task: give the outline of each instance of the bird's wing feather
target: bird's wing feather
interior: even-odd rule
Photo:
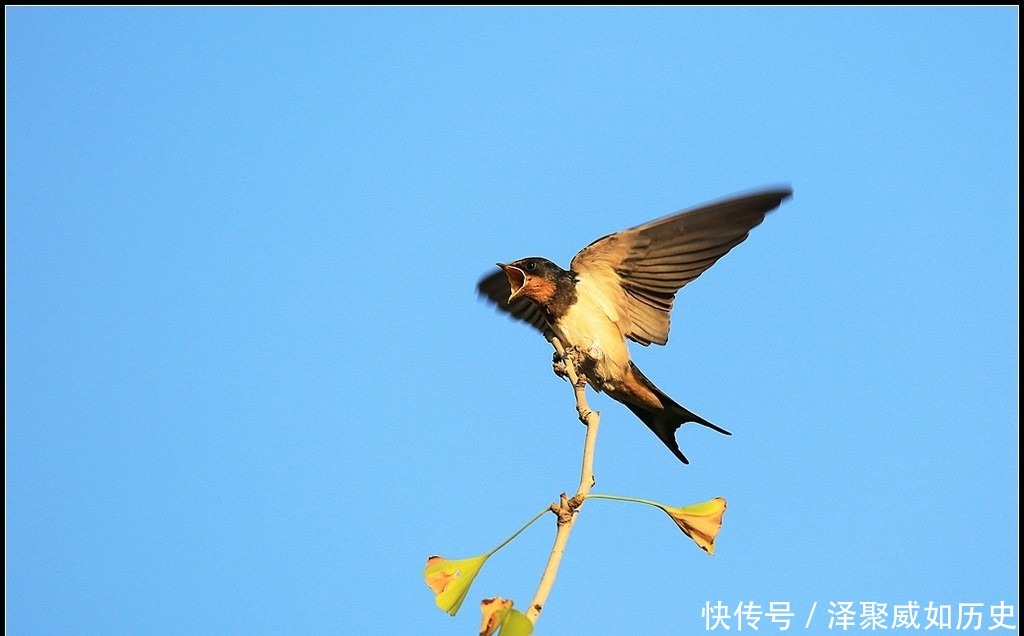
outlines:
[[[550,339],[551,333],[540,307],[524,297],[515,298],[510,304],[508,300],[511,290],[508,278],[504,271],[500,270],[481,279],[477,286],[478,293],[487,300],[496,305],[499,309],[508,313],[514,318],[527,323],[540,331]]]
[[[571,269],[579,274],[599,272],[605,281],[612,271],[625,291],[625,302],[630,324],[629,337],[643,345],[667,343],[670,324],[669,316],[677,291],[702,273],[747,237],[749,231],[762,222],[764,216],[792,194],[790,188],[781,188],[727,199],[680,212],[597,240],[579,252],[572,260]]]

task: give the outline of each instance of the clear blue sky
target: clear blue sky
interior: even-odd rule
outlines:
[[[475,634],[480,598],[498,595],[529,603],[553,537],[553,522],[537,524],[487,564],[456,619],[437,610],[420,574],[427,556],[467,557],[486,551],[576,482],[583,435],[567,386],[551,375],[549,344],[475,299],[474,284],[496,261],[541,254],[563,264],[594,238],[707,200],[764,185],[792,184],[796,195],[723,260],[678,296],[669,346],[633,349],[640,367],[672,397],[735,433],[730,439],[694,426],[679,435],[692,464],[682,467],[627,410],[601,395],[590,400],[603,413],[594,492],[639,496],[681,506],[722,494],[730,503],[715,557],[705,556],[656,510],[603,500],[586,504],[538,633],[610,635],[704,633],[703,604],[790,601],[799,622],[789,633],[826,633],[828,602],[985,603],[1018,603],[1018,146],[1018,8],[900,9],[137,9],[9,8],[6,12],[6,622],[18,634]],[[801,623],[818,602],[810,632]]]

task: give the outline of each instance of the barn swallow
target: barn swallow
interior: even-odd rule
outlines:
[[[477,285],[481,295],[512,316],[533,326],[549,337],[554,335],[574,353],[587,381],[596,391],[604,392],[630,409],[684,464],[690,463],[679,448],[674,434],[683,423],[695,422],[726,435],[731,433],[683,407],[655,386],[630,359],[627,338],[644,346],[667,344],[671,311],[676,293],[746,238],[750,230],[761,223],[766,215],[793,194],[790,188],[778,188],[713,202],[600,238],[576,254],[567,271],[545,258],[533,257],[497,264],[501,270],[483,278]]]

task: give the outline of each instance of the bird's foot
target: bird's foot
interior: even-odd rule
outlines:
[[[586,375],[581,371],[577,371],[577,377],[576,388],[581,389],[585,387],[588,381]]]
[[[553,371],[555,375],[564,380],[568,380],[568,376],[565,363],[556,351],[553,355],[552,364]]]
[[[583,355],[581,351],[578,347],[573,346],[564,349],[564,355],[559,355],[559,352],[554,352],[552,358],[552,366],[554,374],[563,379],[568,379],[568,368],[570,365],[576,370],[578,375],[580,374],[580,367],[579,362],[583,359]]]
[[[573,345],[565,348],[565,357],[570,359],[576,365],[583,357],[583,352],[577,345]]]
[[[566,365],[571,365],[576,371],[578,375],[581,373],[581,364],[585,357],[583,352],[578,346],[570,346],[565,349],[561,361]]]

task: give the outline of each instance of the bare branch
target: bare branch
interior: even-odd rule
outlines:
[[[580,372],[573,352],[567,352],[557,338],[551,337],[550,341],[564,364],[564,371],[574,388],[576,407],[580,419],[587,427],[583,456],[580,482],[576,493],[572,498],[563,493],[559,504],[552,504],[551,510],[558,516],[557,532],[553,547],[534,598],[526,614],[527,618],[535,624],[552,589],[569,536],[576,519],[576,511],[582,504],[595,482],[593,467],[596,440],[600,418],[598,412],[590,410],[586,400],[586,381]]]

